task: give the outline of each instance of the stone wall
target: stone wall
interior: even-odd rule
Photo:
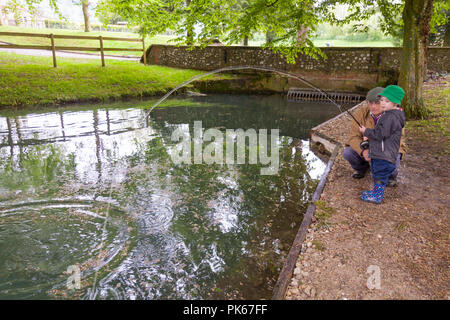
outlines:
[[[270,67],[293,73],[303,77],[322,89],[354,91],[365,91],[378,84],[395,83],[400,68],[401,48],[347,48],[341,47],[321,48],[328,59],[321,58],[317,60],[308,56],[299,56],[295,64],[288,64],[280,54],[257,47],[231,46],[210,46],[203,49],[196,48],[188,51],[185,46],[153,45],[147,49],[147,60],[149,64],[163,65],[171,67],[204,70],[213,70],[224,67],[249,65]],[[428,48],[428,69],[439,72],[448,72],[450,68],[450,48]],[[287,87],[308,87],[297,80],[291,79],[286,82]]]

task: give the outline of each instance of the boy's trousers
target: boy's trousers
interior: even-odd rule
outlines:
[[[369,163],[362,157],[355,152],[352,148],[348,146],[343,151],[343,155],[344,159],[348,161],[352,168],[357,171],[364,172],[369,169]],[[394,181],[397,177],[398,173],[398,169],[400,166],[401,154],[399,153],[397,157],[396,165],[396,169],[393,172],[390,178],[394,179]]]
[[[396,168],[396,165],[388,161],[379,159],[371,159],[371,166],[372,174],[374,182],[379,183],[385,185],[387,185],[389,178]]]

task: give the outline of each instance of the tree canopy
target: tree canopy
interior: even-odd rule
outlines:
[[[101,0],[98,6],[100,11],[108,11],[120,14],[132,25],[139,26],[141,34],[148,35],[154,35],[170,29],[178,36],[174,42],[207,46],[215,38],[229,45],[239,43],[245,38],[256,32],[269,32],[273,35],[272,40],[264,46],[283,53],[292,63],[298,52],[317,56],[320,52],[309,39],[308,35],[315,30],[320,20],[321,7],[316,5],[313,0],[232,0],[228,1],[214,0],[155,0],[151,1],[145,0]],[[299,42],[299,29],[304,35]]]
[[[174,42],[201,45],[206,45],[216,38],[229,45],[239,43],[245,38],[257,32],[270,33],[272,38],[264,46],[284,54],[290,62],[294,62],[298,53],[308,54],[316,57],[321,54],[319,49],[315,48],[310,39],[313,35],[319,23],[326,22],[339,26],[355,21],[365,20],[379,11],[382,17],[380,24],[383,33],[402,38],[403,21],[402,17],[405,1],[371,0],[325,0],[321,1],[303,0],[231,0],[227,1],[213,0],[100,0],[97,10],[119,14],[127,20],[130,25],[139,26],[141,34],[148,35],[154,35],[169,30],[173,31],[178,37]],[[431,25],[432,30],[437,26],[444,24],[449,19],[445,13],[450,7],[450,2],[443,0],[435,0]],[[348,5],[348,13],[346,17],[337,18],[334,9],[338,5]]]
[[[403,37],[403,14],[405,1],[385,0],[324,0],[320,1],[308,0],[137,0],[99,0],[97,7],[97,15],[105,17],[119,16],[131,26],[138,26],[142,35],[155,35],[169,30],[178,35],[174,43],[206,46],[214,39],[218,39],[228,45],[240,43],[245,39],[256,33],[270,34],[270,39],[264,46],[285,55],[289,62],[293,62],[299,53],[317,57],[323,54],[310,40],[321,22],[328,22],[340,27],[351,22],[366,20],[377,12],[381,13],[380,27],[385,34],[399,38]],[[432,19],[430,25],[432,33],[449,20],[450,1],[445,0],[434,0]],[[19,8],[27,6],[30,12],[34,12],[38,4],[45,1],[58,13],[58,0],[10,0],[11,7]],[[334,9],[339,5],[347,5],[348,12],[345,17],[337,17]],[[356,24],[360,27],[358,31],[363,31],[366,26]]]
[[[401,1],[377,0],[325,0],[321,1],[301,0],[231,0],[224,2],[220,0],[177,0],[173,1],[163,0],[102,0],[101,6],[126,17],[130,23],[141,27],[141,33],[150,35],[169,29],[174,31],[179,36],[175,41],[206,46],[214,38],[219,38],[229,45],[237,43],[254,32],[261,31],[271,35],[270,40],[263,46],[285,55],[288,61],[294,63],[299,52],[315,57],[322,54],[320,50],[314,46],[310,38],[320,22],[329,22],[339,27],[350,22],[365,20],[377,12],[381,13],[380,25],[383,32],[403,39],[402,58],[400,68],[399,85],[405,89],[406,95],[404,100],[405,112],[409,118],[425,118],[428,114],[422,98],[422,89],[426,68],[426,55],[429,33],[439,25],[445,24],[448,19],[448,11],[450,4],[449,0],[405,0]],[[337,18],[333,9],[340,4],[348,5],[348,14],[344,17]]]
[[[299,53],[316,57],[324,55],[311,40],[320,22],[328,22],[338,26],[367,19],[377,13],[381,13],[380,25],[383,32],[403,40],[403,48],[399,84],[406,89],[406,114],[411,117],[423,117],[427,114],[421,97],[423,78],[426,71],[426,53],[430,31],[436,31],[437,27],[446,24],[449,19],[450,0],[324,0],[320,1],[306,0],[130,0],[100,0],[97,9],[100,15],[116,14],[124,18],[130,26],[139,26],[141,35],[154,35],[170,30],[178,36],[174,42],[182,44],[206,46],[216,38],[228,45],[239,43],[254,33],[261,32],[270,35],[263,47],[282,53],[290,63],[294,63]],[[334,9],[338,5],[347,5],[348,11],[345,17],[337,17]],[[25,0],[29,7],[33,8],[43,0]],[[57,0],[47,0],[53,8],[57,11]],[[21,0],[9,0],[16,3]]]

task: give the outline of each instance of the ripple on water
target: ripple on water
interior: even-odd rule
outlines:
[[[66,286],[67,280],[72,274],[67,272],[69,266],[77,265],[81,273],[82,292],[85,286],[90,285],[92,276],[96,271],[111,268],[119,261],[124,259],[130,243],[130,223],[126,213],[116,207],[100,201],[66,200],[34,201],[0,206],[0,299],[40,299],[52,298],[53,294],[57,293],[69,298],[74,292],[68,292]]]

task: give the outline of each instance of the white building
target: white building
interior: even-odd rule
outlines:
[[[17,26],[17,25],[25,27],[36,28],[45,28],[45,21],[44,23],[45,18],[40,14],[39,9],[35,17],[32,17],[28,10],[23,8],[19,8],[19,16],[17,20],[13,13],[6,10],[9,0],[0,0],[0,25],[7,26]]]

